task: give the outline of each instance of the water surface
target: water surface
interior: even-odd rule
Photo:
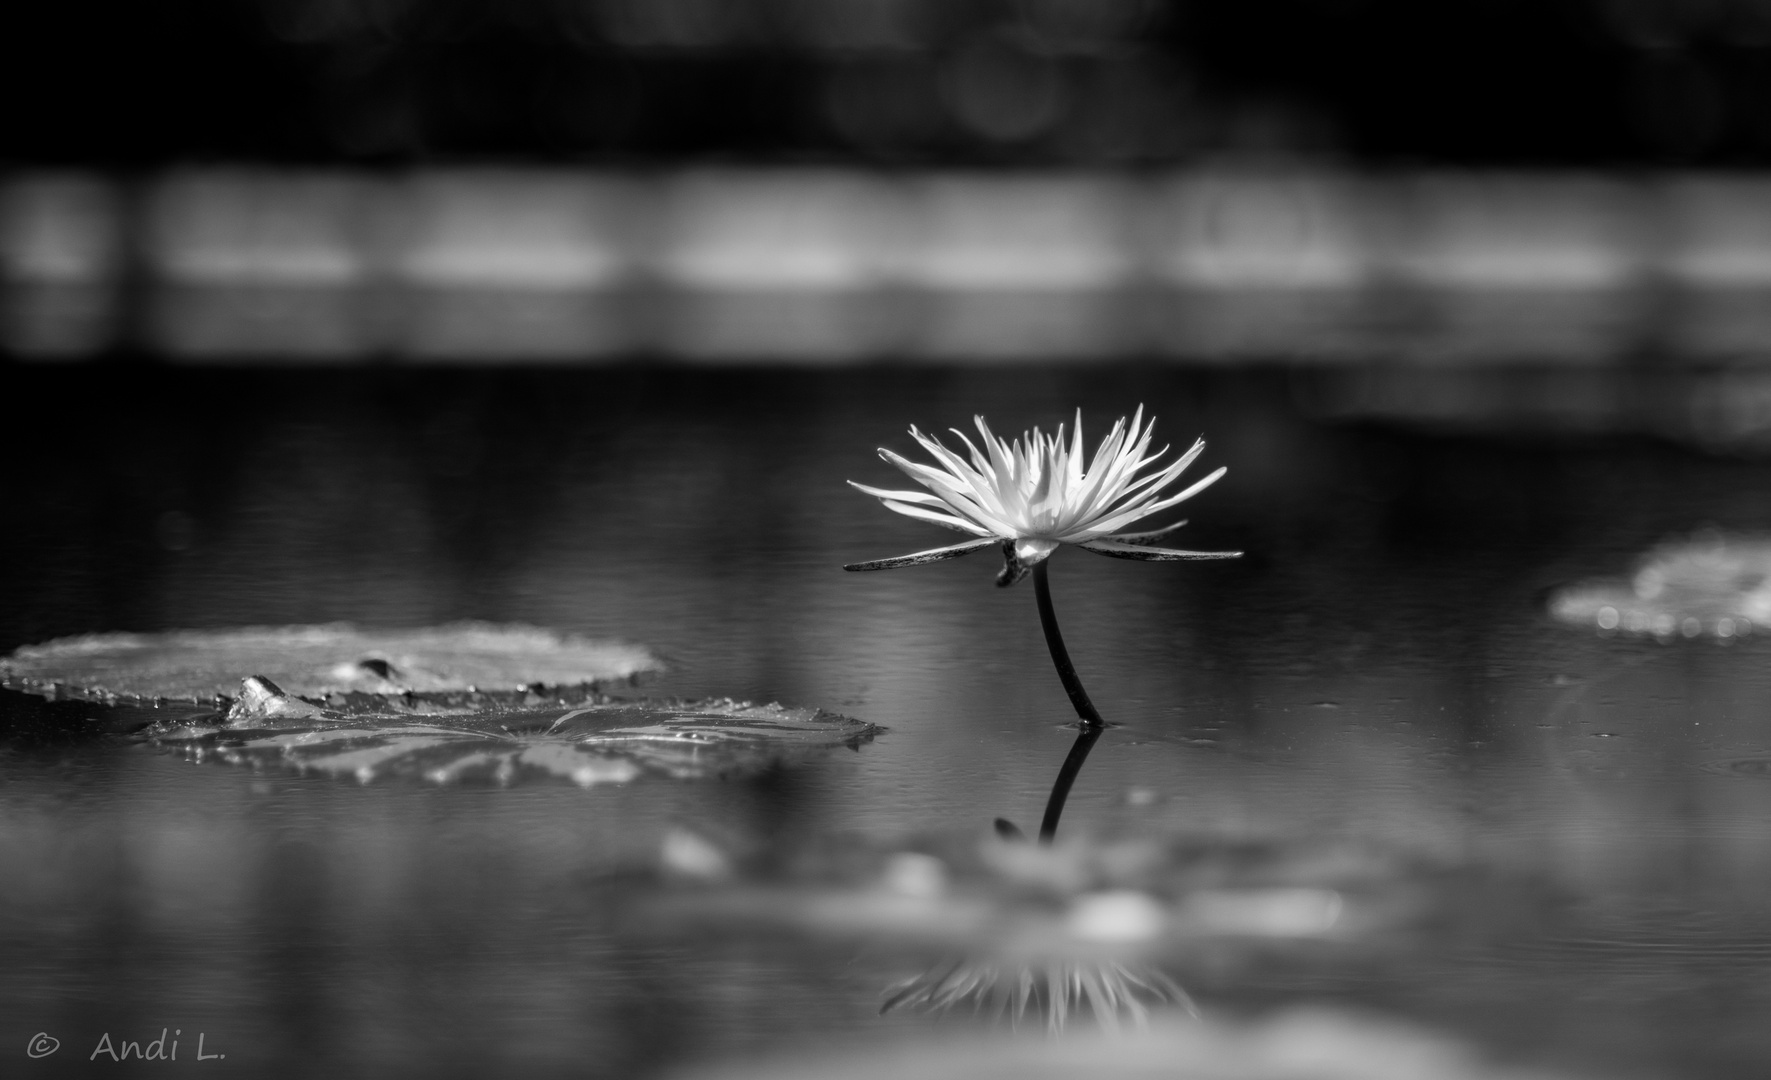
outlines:
[[[1542,603],[1550,586],[1628,570],[1637,552],[1698,527],[1771,532],[1771,465],[1626,434],[1382,425],[1312,413],[1309,377],[1277,370],[1206,373],[1160,368],[781,371],[200,371],[121,366],[0,370],[6,400],[54,421],[48,439],[19,424],[0,436],[11,467],[0,516],[0,648],[81,632],[323,622],[412,627],[471,617],[644,643],[671,664],[646,692],[823,706],[888,728],[874,743],[755,779],[592,787],[370,784],[202,763],[130,744],[39,743],[0,750],[0,1048],[50,1031],[65,1045],[19,1075],[80,1074],[98,1038],[204,1031],[210,1070],[245,1075],[637,1075],[747,1052],[921,1036],[928,1019],[878,1013],[881,991],[903,966],[882,950],[696,927],[634,929],[630,908],[672,828],[763,858],[837,836],[865,849],[986,833],[997,815],[1031,828],[1075,731],[1042,643],[1030,585],[996,590],[993,554],[889,573],[843,574],[841,563],[938,546],[948,534],[889,513],[842,482],[893,483],[876,445],[909,452],[908,423],[939,430],[983,411],[1000,432],[1066,421],[1079,404],[1093,432],[1143,402],[1171,441],[1209,440],[1198,469],[1229,465],[1228,477],[1188,505],[1187,547],[1249,551],[1238,563],[1144,564],[1060,551],[1052,583],[1073,656],[1110,729],[1074,790],[1063,834],[1096,839],[1187,834],[1210,842],[1367,843],[1479,869],[1505,900],[1478,935],[1449,926],[1438,945],[1349,964],[1256,963],[1169,969],[1210,1014],[1253,1014],[1298,1001],[1356,1004],[1418,1018],[1506,1055],[1607,1075],[1758,1076],[1771,1069],[1771,979],[1770,634],[1728,644],[1608,637],[1551,622]]]

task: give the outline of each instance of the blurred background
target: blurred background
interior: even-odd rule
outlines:
[[[140,3],[19,4],[0,18],[0,77],[13,101],[0,141],[0,347],[17,360],[362,361],[605,363],[614,359],[821,364],[899,360],[1508,361],[1609,367],[1670,356],[1715,365],[1759,360],[1771,321],[1771,186],[1754,171],[1771,157],[1771,7],[1756,0],[1460,0],[1430,7],[1383,0],[1266,0],[1243,4],[1109,0],[174,0]]]

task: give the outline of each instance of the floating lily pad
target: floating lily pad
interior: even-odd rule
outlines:
[[[1645,556],[1630,579],[1588,581],[1559,590],[1551,599],[1549,612],[1560,621],[1610,632],[1650,636],[1663,640],[1704,636],[1727,641],[1771,627],[1771,537],[1728,537],[1711,534],[1659,546]]]
[[[422,703],[401,709],[379,708],[359,696],[332,707],[285,695],[264,679],[248,679],[228,713],[155,724],[137,736],[147,743],[192,757],[268,770],[290,770],[353,778],[362,782],[404,777],[432,783],[485,782],[508,785],[528,780],[565,779],[584,787],[628,781],[649,773],[682,779],[739,775],[840,746],[857,747],[881,731],[874,725],[820,710],[719,700],[694,702],[598,700],[581,704],[547,703],[433,709]]]
[[[346,624],[177,631],[158,634],[108,633],[66,638],[20,649],[0,661],[0,687],[100,701],[118,697],[206,700],[233,694],[245,676],[258,675],[296,696],[513,691],[535,685],[606,685],[629,680],[662,666],[645,648],[589,640],[528,626],[467,622],[414,630],[362,630]]]

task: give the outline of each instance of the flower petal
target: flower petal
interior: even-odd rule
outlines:
[[[1120,497],[1123,488],[1136,468],[1137,452],[1125,453],[1124,446],[1127,436],[1125,420],[1120,418],[1098,448],[1092,463],[1080,484],[1073,493],[1072,502],[1075,512],[1074,522],[1079,523],[1095,516]]]
[[[883,489],[849,480],[846,483],[867,494],[883,499],[887,498],[936,507],[946,506],[945,502],[929,492]]]
[[[883,448],[880,452],[883,458],[904,471],[914,479],[930,488],[941,500],[957,513],[1005,536],[1013,531],[1002,522],[1000,516],[993,513],[977,499],[957,487],[958,478],[939,469],[911,461]]]
[[[1018,489],[1018,481],[1013,452],[1006,442],[991,433],[983,416],[975,414],[974,421],[980,432],[994,470],[995,490],[1001,495]]]
[[[1089,516],[1091,520],[1089,527],[1096,535],[1107,533],[1149,512],[1138,508],[1150,506],[1160,498],[1160,490],[1176,479],[1204,448],[1203,441],[1197,441],[1187,453],[1165,467],[1140,478],[1132,479],[1138,470],[1156,461],[1168,448],[1148,456],[1138,457],[1142,447],[1128,455],[1113,483],[1100,497]],[[1107,526],[1102,523],[1114,518],[1119,518],[1119,525]],[[1139,511],[1130,517],[1120,516],[1134,510]]]
[[[1110,534],[1136,521],[1186,500],[1217,481],[1228,471],[1224,466],[1179,493],[1145,504],[1138,503],[1114,513],[1091,525],[1091,529]]]
[[[1123,543],[1146,545],[1152,541],[1179,529],[1188,523],[1188,519],[1182,519],[1172,524],[1155,530],[1133,533],[1122,533],[1101,538]]]
[[[1117,420],[1095,449],[1092,460],[1085,460],[1080,409],[1071,430],[1060,424],[1053,435],[1032,428],[1013,441],[997,437],[982,416],[973,416],[977,439],[956,427],[957,450],[912,425],[909,433],[933,460],[929,463],[915,462],[882,447],[880,455],[927,491],[892,490],[851,482],[856,489],[879,499],[894,512],[988,539],[1018,541],[1022,550],[1009,557],[1008,580],[1019,579],[1013,568],[1035,564],[1057,543],[1088,545],[1099,554],[1140,559],[1225,558],[1237,553],[1190,552],[1151,546],[1181,524],[1148,531],[1121,532],[1138,522],[1192,497],[1224,475],[1222,467],[1180,491],[1163,494],[1204,451],[1202,439],[1171,461],[1167,445],[1152,451],[1155,422],[1140,405],[1132,417]],[[880,565],[912,565],[894,560]]]
[[[1175,561],[1237,558],[1243,556],[1241,551],[1217,552],[1203,552],[1147,546],[1133,543],[1125,543],[1103,538],[1085,542],[1076,546],[1096,553],[1112,557],[1146,561]]]
[[[957,454],[945,446],[938,438],[923,433],[913,425],[910,429],[911,434],[946,470],[955,480],[970,486],[976,486],[978,482],[983,479],[982,473],[974,470]]]
[[[1179,476],[1202,452],[1205,447],[1204,440],[1196,440],[1189,450],[1167,466],[1140,479],[1128,483],[1125,488],[1126,493],[1136,492],[1148,485],[1153,485],[1154,489],[1165,487]],[[1136,467],[1140,468],[1157,460],[1169,449],[1165,446],[1162,450],[1139,461]]]
[[[1076,411],[1068,457],[1069,472],[1067,478],[1067,491],[1078,492],[1084,476],[1085,449],[1082,431],[1082,416],[1080,406]]]
[[[996,537],[999,535],[973,522],[933,510],[889,499],[881,500],[887,508],[904,515],[937,524],[948,528],[978,536]]]
[[[970,540],[951,546],[923,551],[908,555],[844,565],[843,569],[847,571],[871,571],[920,565],[962,556],[1002,542],[997,537],[986,537],[980,539]]]

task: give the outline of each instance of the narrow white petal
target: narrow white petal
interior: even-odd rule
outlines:
[[[1148,489],[1159,489],[1174,481],[1196,458],[1204,446],[1203,442],[1197,442],[1191,450],[1164,468],[1126,484],[1121,494],[1130,495]],[[1155,460],[1161,455],[1157,453],[1139,463],[1139,467]]]
[[[1239,551],[1202,552],[1123,543],[1103,538],[1076,545],[1086,550],[1113,557],[1145,561],[1183,561],[1240,558],[1243,553]]]
[[[851,486],[869,495],[884,499],[890,499],[933,507],[945,507],[949,505],[937,496],[929,492],[919,492],[881,489],[850,480],[846,481]]]
[[[866,571],[888,569],[924,564],[958,557],[999,544],[999,540],[992,537],[962,542],[955,545],[913,553],[908,555],[844,565],[844,569],[850,571]]]
[[[1071,471],[1071,488],[1074,489],[1080,484],[1084,474],[1083,467],[1085,460],[1081,410],[1078,406],[1075,417],[1069,456]]]
[[[1146,504],[1141,502],[1117,511],[1090,526],[1104,534],[1112,533],[1136,521],[1186,500],[1216,481],[1228,470],[1224,466],[1215,471],[1181,492]]]
[[[880,452],[883,458],[926,486],[956,511],[969,518],[987,520],[999,516],[992,513],[967,491],[961,489],[962,480],[933,467],[913,462],[883,448]]]
[[[1111,501],[1115,487],[1121,481],[1119,477],[1124,465],[1120,449],[1124,439],[1124,422],[1122,418],[1114,427],[1097,451],[1094,460],[1087,473],[1085,482],[1076,494],[1077,507],[1082,508]]]
[[[964,432],[956,428],[949,429],[965,444],[972,460],[972,463],[981,476],[991,468],[988,460]]]
[[[941,525],[945,527],[979,536],[997,536],[1000,535],[979,524],[952,515],[889,499],[881,501],[886,507],[900,514]]]
[[[1160,501],[1167,505],[1172,505],[1190,498],[1201,491],[1213,484],[1227,472],[1227,467],[1220,467],[1182,491],[1164,498]]]
[[[983,474],[973,469],[937,439],[924,434],[912,426],[911,433],[917,440],[955,480],[972,487],[983,478]]]
[[[986,474],[974,469],[957,455],[931,436],[925,436],[913,427],[912,432],[923,446],[944,466],[949,483],[954,489],[965,492],[969,501],[992,513],[1000,515],[1001,507],[995,488]]]
[[[1120,485],[1128,484],[1139,471],[1160,459],[1168,451],[1166,446],[1152,453],[1149,448],[1153,438],[1153,428],[1147,427],[1142,433],[1128,437],[1117,459],[1112,466]]]
[[[1176,531],[1187,524],[1186,518],[1169,525],[1158,529],[1134,533],[1121,533],[1100,538],[1125,543],[1144,544]]]
[[[1197,454],[1190,453],[1164,469],[1124,485],[1110,498],[1103,498],[1095,509],[1097,517],[1101,518],[1133,510],[1138,507],[1153,505],[1161,496],[1161,489],[1173,482]]]
[[[989,458],[994,471],[997,493],[1001,496],[1014,489],[1016,477],[1013,453],[1006,442],[994,436],[990,431],[982,415],[978,415],[973,418],[987,449]]]

